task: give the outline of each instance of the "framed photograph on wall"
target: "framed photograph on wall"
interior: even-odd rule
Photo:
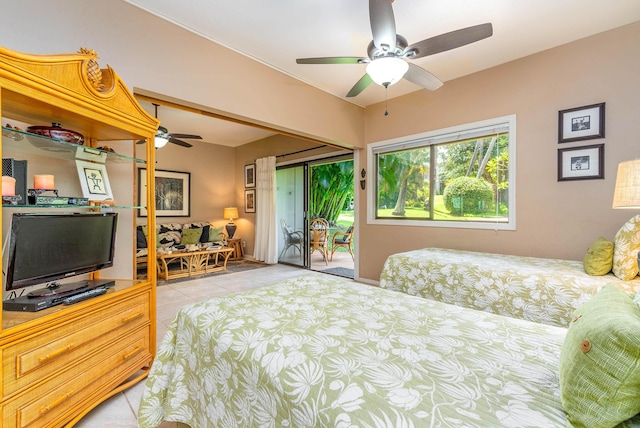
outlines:
[[[597,104],[559,111],[559,143],[564,143],[605,137],[605,102]]]
[[[155,170],[155,211],[156,217],[186,217],[190,216],[190,173],[164,170]],[[138,205],[144,208],[139,209],[138,215],[141,217],[147,217],[146,202],[143,198],[146,196],[146,187],[147,185],[145,168],[138,168]]]
[[[244,209],[245,213],[254,213],[256,212],[255,197],[255,189],[251,189],[249,190],[245,190],[244,201]]]
[[[604,179],[604,144],[585,146],[572,148],[558,149],[558,181],[589,179]]]
[[[113,199],[109,181],[105,165],[81,160],[76,160],[76,164],[83,195],[83,197],[87,198],[90,200],[98,200]]]
[[[255,187],[256,183],[256,175],[255,164],[248,164],[250,165],[245,165],[244,170],[245,174],[244,175],[244,184],[245,188],[251,188]]]

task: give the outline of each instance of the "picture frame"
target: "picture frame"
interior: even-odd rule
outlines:
[[[108,199],[113,199],[113,197],[105,164],[96,163],[82,160],[76,160],[76,164],[83,195],[83,197],[93,200],[102,201]]]
[[[589,179],[604,179],[604,144],[593,145],[561,149],[558,149],[558,181],[578,180]]]
[[[256,175],[255,164],[249,164],[244,166],[244,184],[245,188],[252,188],[256,186]]]
[[[245,190],[244,199],[244,209],[245,213],[254,213],[256,212],[255,195],[255,189],[248,189],[250,190]]]
[[[190,173],[177,171],[165,170],[155,170],[155,213],[156,217],[190,217]],[[138,205],[141,207],[138,211],[138,217],[147,217],[146,200],[145,201],[147,183],[146,176],[146,168],[138,168]]]
[[[559,111],[558,143],[564,143],[601,138],[605,138],[605,102],[591,105],[569,109]]]

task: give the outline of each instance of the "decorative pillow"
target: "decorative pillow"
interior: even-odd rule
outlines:
[[[141,229],[145,238],[145,242],[146,246],[144,247],[148,247],[147,241],[148,233],[148,227],[147,225],[144,225],[140,226]],[[159,231],[160,230],[156,229],[156,247],[159,248],[160,246],[160,236]]]
[[[614,285],[607,284],[593,297],[574,312],[574,319],[570,325],[560,355],[559,372],[562,404],[567,415],[568,426],[581,427],[612,427],[640,413],[640,308],[633,302],[632,298]]]
[[[145,233],[143,231],[142,226],[138,226],[136,229],[136,243],[137,249],[143,249],[147,248],[147,241]]]
[[[205,243],[209,242],[209,231],[211,226],[207,224],[208,225],[204,225],[202,229],[202,233],[200,239],[200,243]]]
[[[188,229],[183,229],[182,232],[181,244],[186,245],[195,244],[199,243],[203,230],[203,228],[190,228]]]
[[[638,275],[637,254],[640,249],[640,215],[636,215],[623,225],[615,235],[614,244],[614,252],[612,269],[615,276],[623,280],[630,280]]]
[[[611,271],[613,262],[614,244],[603,237],[599,237],[590,247],[587,251],[583,261],[583,265],[586,273],[590,275],[597,276],[605,275]]]
[[[222,226],[218,227],[211,226],[209,229],[209,242],[213,242],[222,241],[223,239],[223,228]]]

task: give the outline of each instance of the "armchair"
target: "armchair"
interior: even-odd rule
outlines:
[[[354,256],[351,245],[354,228],[354,224],[350,224],[352,225],[344,232],[339,231],[334,234],[332,241],[331,260],[333,260],[333,255],[337,248],[343,247],[347,249],[353,260]]]
[[[328,221],[322,218],[316,218],[311,221],[310,228],[310,254],[318,250],[322,253],[324,261],[328,266],[328,243],[329,225]]]
[[[287,250],[291,247],[297,248],[302,259],[303,254],[302,250],[302,246],[304,242],[304,234],[300,231],[295,231],[289,226],[287,224],[285,220],[281,218],[281,225],[284,241],[284,245],[279,257],[280,259],[285,254]]]

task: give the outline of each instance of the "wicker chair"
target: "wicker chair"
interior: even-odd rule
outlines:
[[[333,255],[337,248],[343,247],[347,249],[347,250],[355,261],[352,246],[352,238],[354,229],[354,225],[352,223],[351,226],[344,232],[339,231],[334,234],[332,241],[331,260],[333,260]]]
[[[289,226],[287,224],[285,220],[281,218],[281,226],[284,239],[284,246],[280,254],[279,258],[283,258],[282,257],[290,247],[294,247],[294,251],[297,247],[297,249],[302,259],[303,254],[302,250],[302,246],[304,242],[304,234],[300,231],[295,231]]]
[[[328,266],[328,255],[329,233],[329,225],[328,221],[322,218],[316,218],[311,221],[310,226],[310,254],[318,250],[322,253],[324,261]]]

